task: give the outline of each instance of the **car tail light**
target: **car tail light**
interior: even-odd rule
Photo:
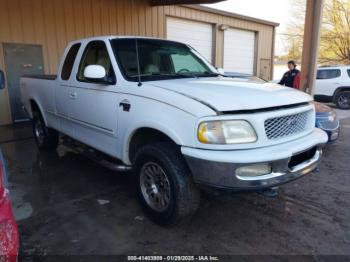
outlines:
[[[5,188],[4,181],[4,175],[3,166],[2,159],[0,156],[0,200],[2,200],[4,193],[4,189],[5,191],[4,186]]]
[[[18,230],[16,222],[12,212],[9,194],[5,188],[5,165],[3,155],[0,149],[0,262],[15,262],[17,261],[19,241]]]

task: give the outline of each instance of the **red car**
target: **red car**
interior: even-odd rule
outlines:
[[[13,262],[17,261],[19,242],[18,230],[16,222],[12,212],[10,200],[9,193],[5,186],[6,176],[6,167],[4,159],[0,149],[0,262]]]

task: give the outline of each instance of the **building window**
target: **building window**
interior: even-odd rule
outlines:
[[[322,70],[324,69],[317,71],[317,79],[331,79],[335,78],[340,77],[341,73],[340,69],[328,69]]]
[[[81,45],[79,42],[78,44],[74,44],[70,49],[67,55],[62,68],[61,77],[62,80],[68,80],[70,77],[73,66],[78,53],[79,49]]]

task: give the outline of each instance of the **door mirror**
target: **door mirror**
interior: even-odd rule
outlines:
[[[0,71],[0,90],[5,88],[5,75],[3,71],[1,69]]]
[[[218,73],[224,75],[225,75],[225,72],[223,68],[217,68]]]
[[[100,65],[88,65],[84,70],[84,78],[90,81],[95,82],[106,82],[106,71],[104,67]]]

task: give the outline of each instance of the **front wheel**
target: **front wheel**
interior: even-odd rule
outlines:
[[[341,91],[336,95],[335,100],[336,104],[338,108],[343,109],[350,109],[350,91]]]
[[[39,149],[40,150],[51,151],[56,149],[58,145],[59,137],[58,132],[54,130],[47,127],[44,121],[42,116],[39,112],[35,112],[33,118],[33,132],[36,143]]]
[[[176,146],[169,143],[157,143],[142,147],[137,153],[135,157],[135,169],[137,181],[137,186],[139,199],[145,211],[154,222],[164,225],[175,224],[189,218],[194,214],[198,207],[200,198],[199,190],[195,186],[192,180],[190,172],[180,151]]]

